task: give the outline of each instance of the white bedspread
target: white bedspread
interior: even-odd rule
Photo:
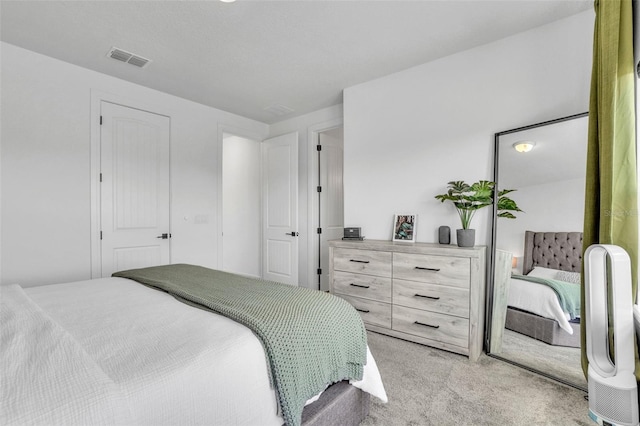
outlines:
[[[138,424],[281,425],[275,394],[270,386],[265,355],[261,344],[249,329],[222,316],[183,304],[169,295],[122,278],[107,278],[23,289],[18,286],[0,287],[2,323],[0,362],[2,377],[0,384],[0,424]],[[368,361],[363,381],[354,384],[386,401],[386,394],[372,356]]]
[[[130,411],[124,394],[120,388],[64,329],[54,322],[34,303],[27,297],[19,286],[2,287],[0,308],[1,340],[0,362],[2,367],[0,424],[65,424],[72,425],[95,424],[108,424],[107,419],[113,419],[113,424],[127,424],[130,420]]]
[[[568,313],[563,311],[555,291],[546,285],[527,281],[510,278],[508,298],[507,305],[513,307],[536,314],[543,317],[556,320],[561,328],[571,335],[573,334],[573,330],[569,322],[570,317]]]

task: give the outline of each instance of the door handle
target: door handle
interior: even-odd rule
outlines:
[[[288,233],[285,233],[285,235],[294,236],[294,237],[299,235],[299,233],[297,232],[292,232]]]
[[[156,238],[161,239],[166,239],[171,238],[171,234],[165,233],[161,234],[161,235],[156,237]]]

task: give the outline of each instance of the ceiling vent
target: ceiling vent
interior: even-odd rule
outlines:
[[[107,56],[122,62],[125,62],[138,67],[143,68],[147,66],[151,61],[151,60],[115,47],[112,47],[108,53]]]
[[[264,108],[264,110],[277,116],[282,116],[294,112],[294,110],[290,108],[283,105],[278,104],[274,104]]]

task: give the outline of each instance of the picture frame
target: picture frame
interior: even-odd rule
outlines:
[[[416,234],[416,228],[417,216],[414,214],[395,214],[394,218],[392,234],[392,241],[397,242],[415,242]]]

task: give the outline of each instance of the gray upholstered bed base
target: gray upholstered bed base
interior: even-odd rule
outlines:
[[[351,385],[346,381],[342,381],[331,386],[326,390],[322,394],[318,400],[304,408],[302,416],[302,426],[332,426],[336,425],[347,426],[355,426],[360,424],[369,413],[370,395]]]
[[[531,313],[515,309],[509,307],[507,310],[505,328],[525,335],[552,345],[574,347],[580,348],[580,323],[569,323],[574,331],[573,336],[560,328],[557,321],[539,316]]]

